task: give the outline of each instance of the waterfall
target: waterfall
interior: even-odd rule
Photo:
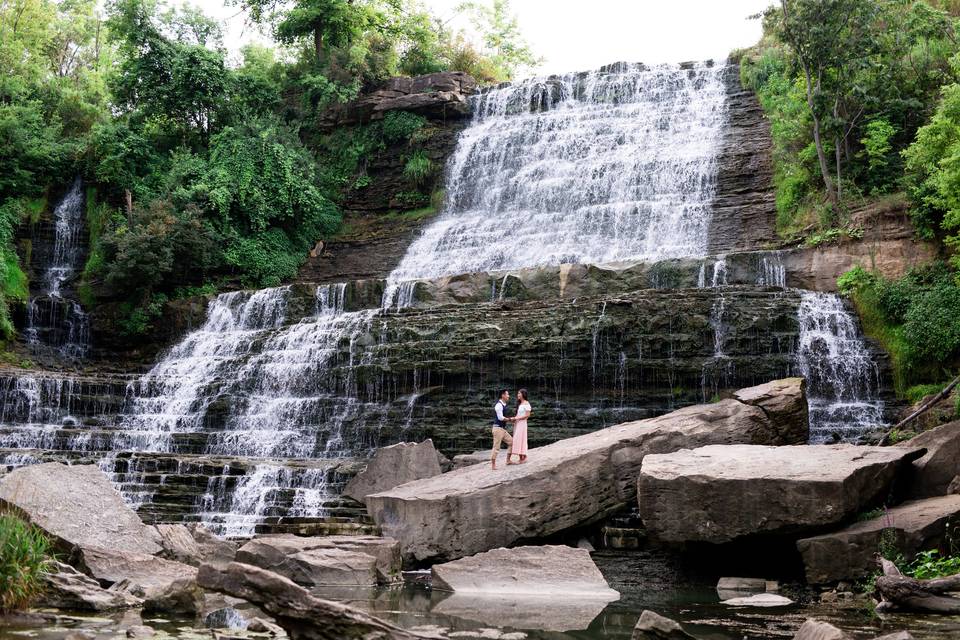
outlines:
[[[461,133],[455,152],[448,162],[445,211],[410,247],[391,277],[384,304],[404,306],[410,295],[397,297],[401,282],[460,273],[504,270],[565,263],[606,263],[615,261],[705,255],[718,155],[726,124],[726,95],[723,66],[706,63],[688,67],[665,65],[653,67],[621,64],[591,72],[532,79],[488,90],[474,98],[473,124]]]
[[[30,349],[36,353],[52,347],[65,359],[82,359],[87,355],[90,340],[89,319],[79,303],[68,295],[64,290],[82,266],[84,254],[82,233],[83,229],[84,201],[81,179],[79,175],[54,210],[53,243],[48,256],[44,256],[42,251],[37,251],[38,259],[46,258],[40,289],[28,300],[26,324],[24,334]]]
[[[829,442],[836,436],[847,442],[865,442],[883,428],[883,404],[879,397],[880,377],[879,369],[867,349],[855,318],[836,294],[803,291],[798,316],[800,328],[796,356],[796,368],[807,380],[810,429],[810,442],[815,443]]]

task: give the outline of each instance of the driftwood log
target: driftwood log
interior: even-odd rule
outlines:
[[[886,432],[878,443],[881,446],[885,445],[894,431],[901,429],[934,406],[939,402],[949,396],[951,392],[960,382],[960,375],[954,379],[942,390],[924,403],[917,409]]]
[[[920,580],[902,575],[895,565],[886,559],[880,558],[879,562],[884,574],[876,579],[876,587],[881,597],[881,601],[876,608],[877,612],[892,611],[902,611],[947,614],[960,614],[960,598],[944,594],[951,592],[960,591],[960,574],[929,580]]]

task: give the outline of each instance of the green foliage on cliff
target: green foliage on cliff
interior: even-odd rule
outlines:
[[[890,193],[904,188],[904,153],[933,113],[942,88],[958,80],[958,71],[950,61],[960,49],[954,17],[934,3],[888,0],[782,0],[764,14],[764,36],[758,45],[740,54],[742,83],[756,91],[771,122],[774,145],[775,184],[777,193],[778,231],[787,239],[846,224],[846,210],[866,198]]]
[[[891,356],[894,367],[896,389],[899,395],[906,396],[909,385],[925,382],[936,382],[946,377],[945,372],[955,367],[960,359],[960,286],[955,272],[942,262],[930,266],[911,270],[902,278],[889,280],[857,266],[838,279],[838,286],[842,292],[851,296],[859,313],[866,334],[880,342]]]
[[[331,104],[347,100],[390,76],[456,69],[479,73],[481,82],[503,81],[534,59],[522,39],[508,2],[463,6],[478,26],[473,43],[429,14],[417,0],[249,0],[237,3],[282,46],[249,45],[241,49],[239,62],[228,55],[219,24],[195,8],[161,0],[71,0],[13,0],[0,4],[0,227],[0,339],[13,335],[8,303],[25,299],[25,282],[13,245],[13,234],[29,202],[81,174],[89,187],[86,214],[91,249],[77,290],[85,305],[112,300],[128,310],[125,330],[132,334],[148,327],[159,300],[193,288],[275,285],[294,276],[313,243],[336,232],[340,217],[336,204],[344,190],[370,184],[365,164],[386,145],[407,145],[409,189],[404,200],[418,206],[429,198],[419,185],[434,169],[421,147],[430,134],[424,117],[409,113],[392,113],[378,123],[316,140],[315,124]]]

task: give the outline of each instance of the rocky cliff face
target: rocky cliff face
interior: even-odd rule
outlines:
[[[365,186],[344,189],[341,205],[344,215],[344,230],[335,238],[325,242],[318,255],[312,255],[301,270],[300,279],[306,282],[339,282],[357,279],[383,277],[395,267],[415,235],[430,218],[436,203],[412,202],[402,195],[415,190],[426,195],[435,192],[442,184],[444,166],[455,145],[458,134],[467,124],[470,112],[469,98],[476,90],[476,82],[468,75],[458,72],[445,72],[410,78],[392,78],[377,90],[329,111],[321,122],[321,133],[337,129],[353,129],[381,120],[392,111],[403,111],[417,114],[427,118],[427,125],[418,135],[418,146],[437,170],[422,184],[412,185],[403,170],[411,149],[406,141],[388,145],[367,160],[365,169],[368,180]],[[413,209],[414,215],[404,215]]]
[[[753,91],[743,89],[740,82],[738,65],[731,65],[726,69],[725,82],[727,89],[728,127],[718,161],[717,189],[713,205],[713,218],[709,233],[708,250],[713,254],[775,247],[777,243],[775,197],[773,186],[772,143],[769,124]]]

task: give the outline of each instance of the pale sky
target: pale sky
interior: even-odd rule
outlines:
[[[521,29],[537,54],[545,58],[544,65],[533,71],[537,74],[587,70],[618,61],[655,63],[724,58],[733,48],[748,46],[760,39],[760,20],[747,20],[748,16],[762,11],[773,0],[512,0],[512,6],[519,19]],[[208,14],[227,21],[226,45],[233,52],[243,43],[264,38],[245,27],[236,7],[225,7],[221,0],[193,0]],[[461,0],[423,0],[436,16],[449,17]],[[452,26],[469,30],[469,24],[454,22]]]

